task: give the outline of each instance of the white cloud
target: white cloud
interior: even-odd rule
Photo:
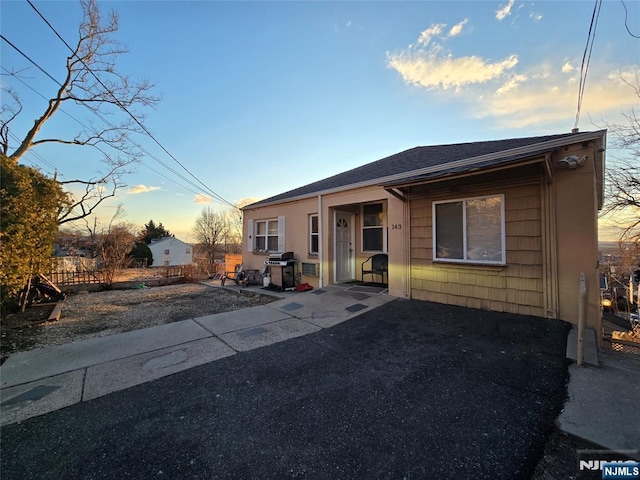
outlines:
[[[196,194],[193,201],[197,204],[209,204],[213,202],[212,198],[206,195],[200,194]]]
[[[544,15],[531,11],[533,12],[530,12],[529,16],[534,22],[542,20],[543,16]]]
[[[512,90],[517,89],[520,84],[529,78],[525,75],[516,74],[507,80],[501,87],[496,90],[496,94],[499,95],[505,94]]]
[[[441,88],[445,90],[452,88],[458,89],[464,86],[476,83],[483,83],[496,78],[515,66],[518,62],[518,58],[515,54],[497,62],[490,62],[476,56],[470,56],[456,58],[450,55],[443,57],[421,52],[414,53],[410,52],[389,57],[388,66],[399,72],[406,83],[424,87],[430,89]]]
[[[134,186],[129,189],[127,193],[132,194],[138,194],[147,193],[153,191],[158,190],[162,187],[156,186],[147,186],[143,184],[139,184]]]
[[[387,53],[387,66],[397,71],[406,83],[430,89],[440,88],[444,90],[451,89],[458,90],[462,87],[473,84],[487,82],[498,78],[514,67],[518,62],[518,55],[511,55],[501,60],[492,61],[476,56],[455,57],[451,54],[445,52],[442,44],[433,41],[434,36],[440,35],[446,24],[434,24],[420,33],[417,45],[410,45],[405,49],[397,53]],[[460,34],[464,25],[468,23],[466,19],[453,26],[447,36],[442,38],[443,42]]]
[[[418,43],[427,46],[430,42],[433,37],[437,35],[440,35],[442,31],[446,24],[435,24],[430,27],[424,30],[420,35],[418,39]]]
[[[352,21],[350,20],[346,23],[346,27],[351,27],[352,25]]]
[[[505,88],[509,82],[496,91],[494,95],[488,95],[474,104],[474,115],[479,118],[495,117],[505,126],[514,127],[541,126],[565,121],[568,131],[571,127],[575,118],[578,90],[575,76],[567,80],[565,75],[557,73],[546,76],[541,76],[532,81],[531,75],[528,82],[522,82],[511,88]],[[623,72],[598,72],[591,68],[586,86],[581,111],[582,125],[586,116],[591,116],[595,121],[615,115],[634,102],[634,90],[630,87],[625,85],[621,77],[626,78],[638,67],[634,66]],[[538,70],[534,67],[532,71]]]
[[[497,10],[496,11],[496,19],[500,21],[502,20],[511,14],[511,10],[514,4],[514,0],[508,0],[507,4],[503,6],[502,6]]]
[[[442,46],[451,38],[458,34],[458,29],[444,30],[445,24],[434,24],[420,33],[419,41],[397,52],[387,52],[387,66],[398,72],[406,84],[437,92],[440,98],[448,98],[462,104],[472,117],[493,119],[499,127],[512,128],[534,127],[539,129],[565,127],[569,132],[575,120],[578,93],[579,71],[568,58],[554,60],[552,56],[540,64],[522,65],[516,53],[496,60],[473,55],[457,57]],[[604,125],[603,119],[618,118],[623,111],[638,102],[635,92],[624,80],[634,84],[640,65],[626,65],[615,70],[596,64],[590,68],[581,108],[581,129],[592,128],[598,121]],[[457,24],[464,26],[464,21]]]
[[[462,31],[464,26],[468,23],[468,19],[464,19],[464,20],[455,25],[451,28],[449,32],[449,36],[452,37],[459,35]]]

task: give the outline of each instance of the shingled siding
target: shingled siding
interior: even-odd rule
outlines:
[[[411,298],[456,305],[537,316],[545,316],[543,296],[543,272],[541,194],[540,183],[525,183],[504,185],[487,185],[464,190],[464,194],[439,194],[435,192],[428,197],[411,198]],[[434,263],[432,259],[432,201],[488,195],[505,194],[506,266],[489,266]]]

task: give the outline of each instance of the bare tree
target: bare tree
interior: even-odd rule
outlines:
[[[203,251],[206,262],[210,265],[214,264],[217,250],[219,246],[226,240],[230,230],[230,224],[228,216],[223,212],[217,212],[206,206],[196,220],[193,230],[194,235],[200,247]]]
[[[605,215],[614,214],[619,218],[618,225],[621,232],[620,239],[624,242],[631,242],[640,245],[640,118],[635,106],[623,113],[625,121],[621,123],[606,123],[610,139],[609,151],[613,150],[619,150],[625,153],[625,158],[610,154],[610,165],[607,169],[606,201],[603,212]],[[640,100],[640,80],[636,71],[635,84],[622,79],[623,81],[633,89],[636,97]]]
[[[118,30],[118,15],[113,11],[105,20],[101,15],[96,0],[81,0],[83,20],[79,28],[79,37],[75,47],[69,46],[70,54],[67,58],[64,78],[57,81],[58,88],[28,131],[19,137],[10,131],[10,125],[23,111],[19,96],[13,89],[2,87],[7,92],[9,102],[0,108],[0,148],[11,160],[18,162],[30,149],[46,144],[58,144],[89,147],[98,152],[106,167],[104,173],[92,178],[58,181],[65,188],[80,186],[85,192],[76,197],[70,196],[70,205],[60,208],[58,220],[61,224],[84,218],[92,214],[96,207],[108,198],[115,196],[117,190],[123,186],[122,177],[141,156],[138,146],[130,141],[130,133],[143,131],[144,114],[134,111],[136,107],[154,106],[160,99],[150,94],[153,85],[147,81],[135,81],[115,70],[118,56],[128,51],[111,37]],[[51,121],[64,105],[82,105],[96,115],[98,122],[91,122],[78,132],[71,132],[64,138],[42,136],[43,126]],[[114,124],[112,120],[114,112],[123,113],[124,120]],[[22,72],[13,70],[8,74],[19,79]],[[17,146],[12,148],[9,137],[18,138]]]
[[[106,230],[101,233],[98,246],[99,254],[101,258],[102,265],[103,285],[109,287],[113,284],[119,272],[126,267],[128,262],[130,253],[135,244],[135,225],[129,222],[120,221],[125,215],[123,207],[119,205]]]

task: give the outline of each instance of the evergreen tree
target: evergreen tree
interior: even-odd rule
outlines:
[[[51,260],[57,229],[59,212],[68,205],[69,199],[56,180],[47,177],[34,168],[24,166],[0,153],[1,166],[0,174],[0,300],[4,308],[17,305],[18,294],[27,284],[31,276],[40,273],[48,273],[51,268]]]
[[[149,223],[145,224],[143,229],[140,232],[137,238],[138,242],[143,242],[149,245],[153,239],[156,239],[174,236],[162,225],[164,224],[160,223],[156,226],[155,222],[150,219]]]

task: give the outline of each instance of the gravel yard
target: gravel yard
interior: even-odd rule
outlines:
[[[2,360],[6,359],[11,353],[130,331],[206,315],[235,310],[269,303],[275,299],[266,296],[250,294],[240,294],[209,286],[189,283],[183,284],[126,290],[117,290],[89,293],[76,293],[68,296],[59,321],[37,323],[41,319],[46,319],[53,307],[32,307],[23,314],[9,315],[2,323]]]

